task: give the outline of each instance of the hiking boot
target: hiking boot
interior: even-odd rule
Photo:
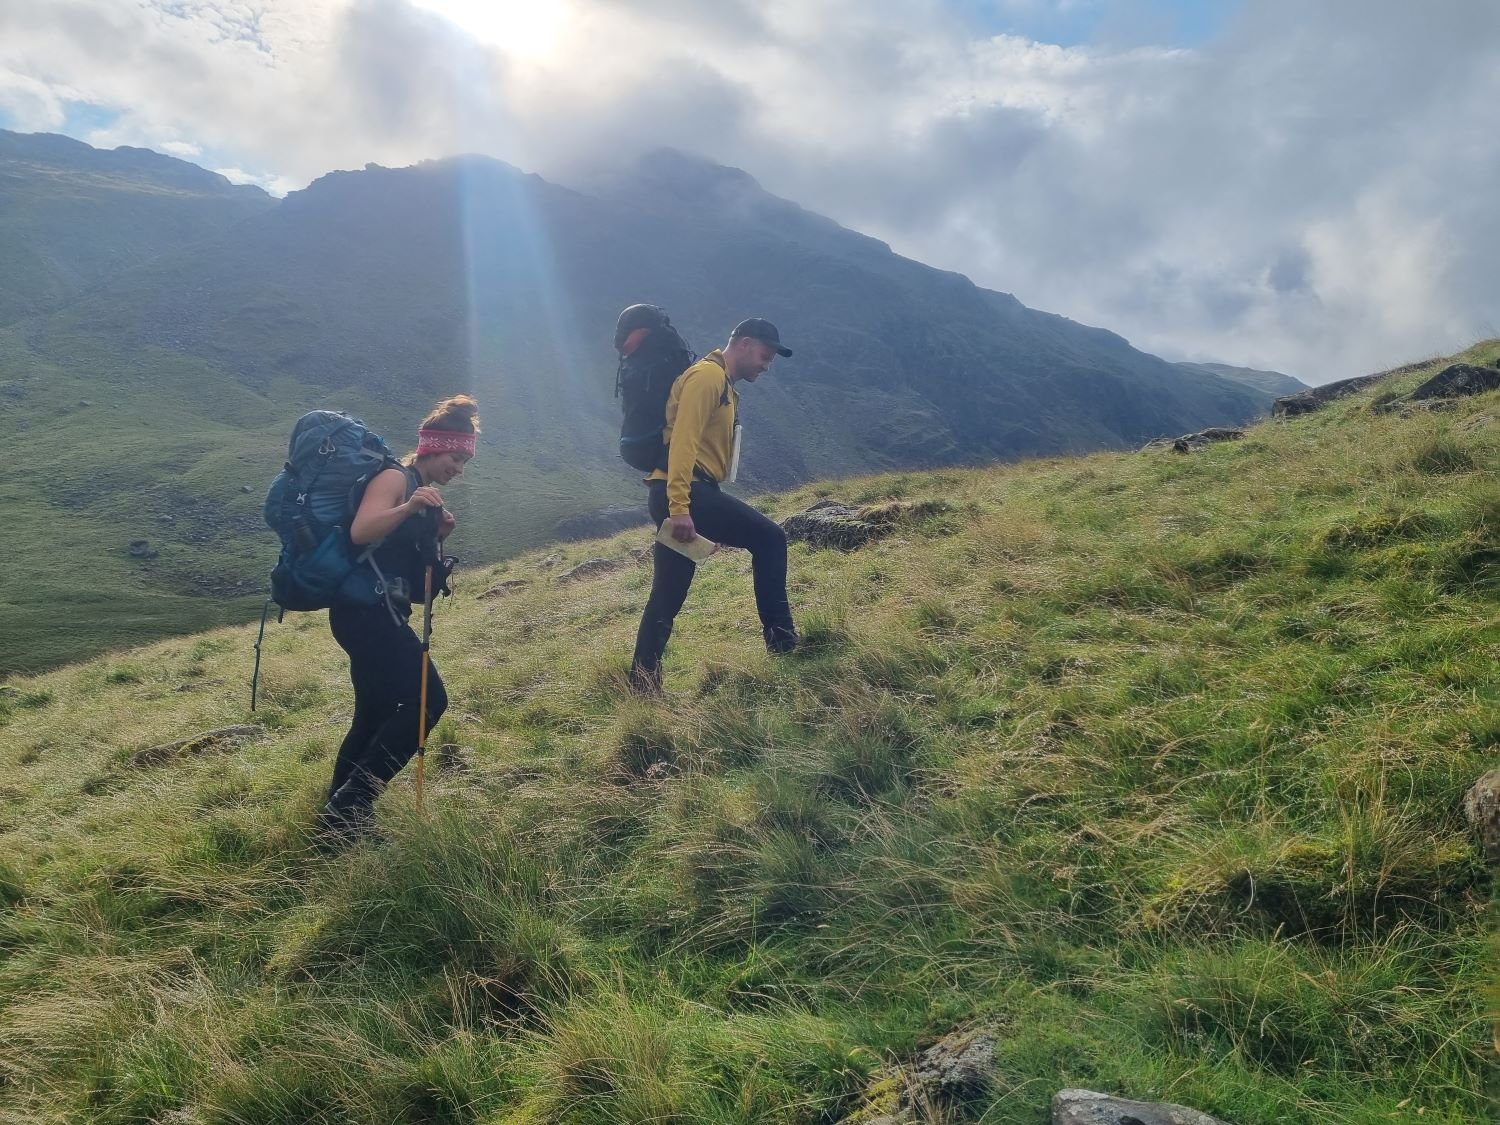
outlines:
[[[314,818],[313,833],[318,845],[328,850],[336,850],[354,845],[361,840],[375,835],[373,808],[338,808],[330,802]]]
[[[659,665],[654,668],[648,668],[639,664],[634,664],[629,674],[629,688],[634,694],[644,697],[660,697],[663,693],[662,673]]]
[[[797,649],[800,643],[800,638],[794,626],[768,626],[763,629],[767,651],[773,655],[781,655],[793,652]]]

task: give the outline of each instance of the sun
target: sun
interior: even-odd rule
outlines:
[[[415,6],[433,13],[453,23],[477,41],[499,48],[507,54],[522,59],[539,59],[548,55],[556,45],[566,14],[565,0],[413,0]]]

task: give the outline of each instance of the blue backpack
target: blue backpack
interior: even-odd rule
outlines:
[[[293,427],[285,466],[270,486],[263,509],[266,522],[278,534],[283,547],[271,575],[271,599],[287,611],[321,610],[335,604],[376,605],[385,597],[384,583],[374,565],[367,565],[376,544],[360,549],[351,542],[348,530],[368,483],[383,469],[400,466],[381,437],[357,419],[341,412],[314,410],[302,416]]]

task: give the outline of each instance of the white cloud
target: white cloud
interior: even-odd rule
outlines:
[[[1058,47],[1010,37],[974,40],[972,27],[939,0],[565,0],[552,58],[508,56],[402,0],[174,0],[173,4],[97,0],[0,0],[0,106],[20,128],[58,128],[69,100],[120,111],[96,142],[191,146],[223,156],[230,175],[286,189],[335,167],[404,163],[457,151],[482,151],[565,180],[587,164],[621,163],[645,148],[667,143],[746,168],[769,188],[890,242],[899,250],[1168,354],[1283,368],[1318,382],[1462,345],[1495,329],[1500,278],[1500,211],[1490,201],[1500,177],[1500,7],[1491,0],[1450,0],[1420,7],[1401,0],[1248,0],[1220,38],[1194,49]],[[1042,0],[1006,1],[1060,11]]]
[[[26,75],[17,73],[0,66],[0,111],[22,131],[50,131],[62,125],[66,116],[62,99],[57,91],[45,83]]]

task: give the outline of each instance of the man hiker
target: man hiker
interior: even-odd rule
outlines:
[[[707,354],[676,378],[667,401],[662,438],[667,447],[665,469],[659,467],[647,477],[649,513],[659,528],[666,522],[675,541],[686,544],[700,535],[721,545],[749,549],[752,557],[754,591],[766,646],[772,654],[791,652],[798,642],[786,591],[787,541],[779,525],[749,505],[721,491],[720,484],[729,476],[737,437],[738,382],[754,383],[767,370],[776,356],[789,357],[793,352],[782,345],[777,328],[765,319],[750,318],[735,327],[726,345]],[[654,574],[651,592],[638,631],[630,680],[633,690],[649,695],[661,692],[661,659],[696,570],[696,562],[658,542],[653,547]]]

